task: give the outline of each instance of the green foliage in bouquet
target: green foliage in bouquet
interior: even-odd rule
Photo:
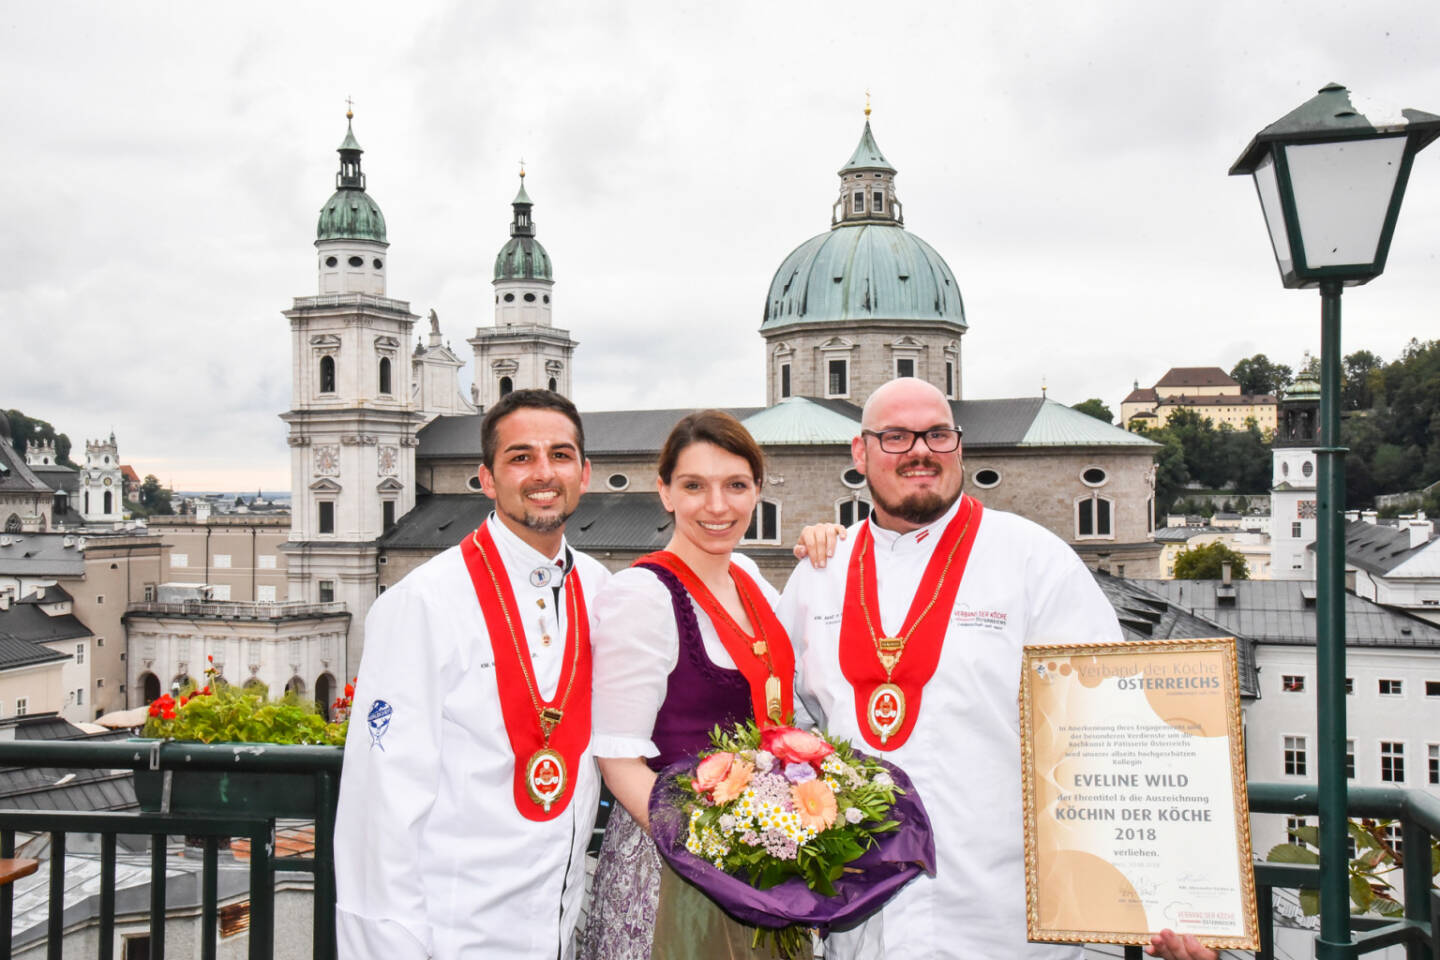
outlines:
[[[348,724],[348,716],[328,724],[321,715],[315,703],[290,693],[272,702],[264,686],[236,688],[220,680],[213,665],[206,670],[206,684],[198,689],[193,684],[181,691],[178,701],[168,693],[151,702],[143,736],[209,743],[232,742],[259,742],[283,744],[344,745]]]
[[[1348,821],[1348,831],[1355,844],[1357,854],[1349,863],[1349,889],[1353,914],[1398,918],[1404,916],[1404,903],[1387,876],[1404,867],[1404,856],[1394,848],[1388,834],[1398,821],[1368,818]],[[1301,843],[1282,843],[1271,849],[1266,858],[1270,862],[1319,864],[1319,827],[1303,826],[1289,830],[1289,834]],[[1304,915],[1313,916],[1319,913],[1319,890],[1301,890],[1299,899]],[[1431,877],[1440,877],[1440,840],[1432,839],[1428,852]],[[1414,854],[1424,857],[1428,851],[1421,850]]]

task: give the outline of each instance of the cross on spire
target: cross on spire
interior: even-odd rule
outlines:
[[[347,95],[345,101],[347,104],[347,114],[346,112],[347,119],[353,119],[353,98]]]
[[[867,119],[871,116],[871,95],[868,86],[865,92],[866,100],[864,112]]]
[[[525,178],[526,174],[525,168],[526,162],[523,157],[518,161],[520,168],[520,172],[519,174],[521,178]]]

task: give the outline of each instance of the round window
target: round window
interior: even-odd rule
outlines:
[[[1106,471],[1097,467],[1092,467],[1085,470],[1082,474],[1081,478],[1084,483],[1090,486],[1098,486],[1104,484],[1108,479]]]
[[[1001,481],[1001,476],[998,471],[987,468],[976,472],[973,478],[974,482],[978,487],[985,488],[990,488],[996,486]]]
[[[531,293],[525,293],[523,296],[524,301],[530,303],[535,302],[536,298],[535,294]]]
[[[364,266],[364,261],[362,257],[358,256],[351,256],[348,260],[349,266],[358,268]]]
[[[847,486],[854,488],[862,487],[865,483],[865,475],[852,467],[843,472],[841,478],[843,483]]]
[[[383,261],[378,258],[374,258],[372,264],[374,269],[379,270],[383,268]]]
[[[506,293],[503,298],[506,303],[510,303],[514,301],[514,293]]]
[[[627,488],[629,483],[627,475],[617,473],[609,476],[606,481],[607,487],[612,490],[619,491]]]
[[[333,255],[326,258],[324,262],[326,266],[331,268],[336,267],[338,263],[338,259]]]
[[[548,304],[550,302],[550,298],[549,295],[543,295],[542,299],[544,303]]]
[[[1308,477],[1312,476],[1314,469],[1313,464],[1307,460],[1302,465],[1302,473],[1304,477]]]
[[[472,476],[467,479],[467,486],[471,491],[480,492],[482,488],[478,476]]]

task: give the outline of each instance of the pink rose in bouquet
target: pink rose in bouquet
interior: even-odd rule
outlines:
[[[787,726],[766,727],[760,732],[762,749],[772,754],[784,763],[806,763],[817,765],[833,752],[834,748],[824,739],[811,733]]]
[[[727,752],[717,752],[703,759],[698,765],[693,783],[694,789],[699,793],[705,794],[713,791],[726,777],[729,773],[734,760],[734,754]]]

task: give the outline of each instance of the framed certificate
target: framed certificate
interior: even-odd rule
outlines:
[[[1023,662],[1021,709],[1028,937],[1034,941],[1146,944],[1162,927],[1193,935],[1211,948],[1258,949],[1258,933],[1234,638],[1026,647]]]

